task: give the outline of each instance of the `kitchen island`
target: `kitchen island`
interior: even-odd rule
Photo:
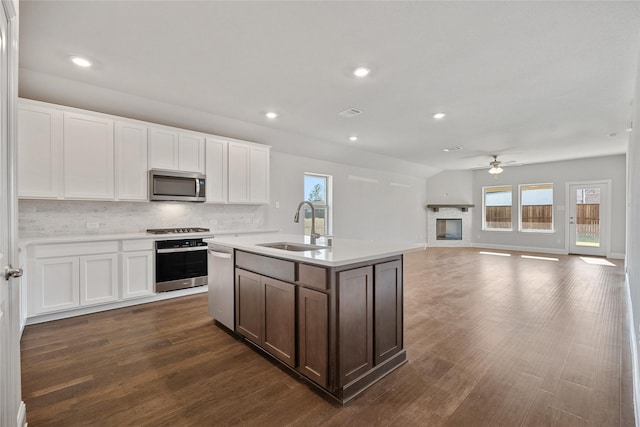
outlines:
[[[258,236],[224,237],[204,240],[210,245],[210,257],[215,256],[214,245],[232,250],[228,268],[233,270],[231,283],[209,283],[209,301],[214,303],[220,287],[233,287],[234,324],[232,329],[249,343],[308,379],[339,402],[345,403],[406,361],[403,339],[403,253],[410,248],[405,245],[368,241],[333,239],[331,247],[327,239],[321,238],[312,245],[308,236],[296,235],[271,234]]]

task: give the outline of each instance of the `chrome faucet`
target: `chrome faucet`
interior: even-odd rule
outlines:
[[[320,234],[315,231],[315,209],[312,203],[308,201],[302,201],[298,206],[296,213],[294,217],[294,222],[297,223],[299,222],[299,218],[300,210],[304,204],[309,206],[311,210],[311,218],[312,222],[311,223],[310,244],[316,244],[316,239],[320,237]]]

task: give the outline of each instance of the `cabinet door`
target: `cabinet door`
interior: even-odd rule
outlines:
[[[250,164],[249,169],[250,189],[249,202],[256,203],[264,204],[269,203],[269,160],[270,150],[265,148],[251,147],[250,154]]]
[[[116,182],[116,200],[125,200],[144,201],[148,200],[147,127],[123,122],[117,122],[115,125],[115,160]]]
[[[263,342],[262,347],[271,354],[291,367],[295,367],[295,285],[262,276],[262,280],[264,287],[264,299]]]
[[[19,105],[18,115],[18,196],[28,198],[57,198],[62,197],[62,129],[63,115],[62,111],[38,106],[26,105]]]
[[[236,290],[236,331],[255,343],[261,345],[263,336],[262,329],[263,307],[263,287],[261,281],[261,276],[241,269],[236,269],[236,278],[235,282]]]
[[[230,203],[248,203],[250,194],[249,187],[249,154],[250,148],[249,146],[233,142],[229,142],[228,147],[228,199]]]
[[[299,361],[298,370],[304,375],[323,387],[327,387],[328,345],[328,296],[323,293],[300,287],[298,295],[298,353]]]
[[[156,128],[149,128],[149,168],[157,169],[179,170],[179,136],[177,132]]]
[[[227,203],[227,157],[228,145],[227,141],[210,138],[206,138],[206,201],[213,203]]]
[[[36,300],[33,306],[37,314],[69,309],[75,308],[79,306],[79,261],[78,257],[57,257],[36,260],[35,266],[36,270],[34,280],[34,292]]]
[[[205,152],[204,137],[188,134],[179,134],[179,152],[178,156],[179,164],[179,170],[189,172],[205,172]]]
[[[114,152],[113,121],[106,119],[91,116],[64,112],[64,140],[63,144],[64,162],[64,196],[68,198],[89,199],[114,199]]]
[[[368,266],[338,273],[338,330],[339,336],[338,340],[340,352],[339,386],[343,386],[366,372],[373,367],[373,266]]]
[[[374,330],[375,338],[374,363],[378,364],[391,357],[402,349],[403,325],[402,286],[402,262],[398,260],[374,265],[374,299],[375,303],[374,312]]]
[[[122,275],[121,279],[122,287],[122,298],[125,299],[151,295],[155,294],[154,293],[153,260],[154,256],[154,252],[149,250],[141,251],[124,252],[121,257],[122,267]]]
[[[85,256],[80,257],[80,305],[90,305],[116,301],[118,300],[117,257],[117,253],[111,254],[104,254]]]

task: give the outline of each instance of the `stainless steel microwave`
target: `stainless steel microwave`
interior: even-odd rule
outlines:
[[[149,170],[149,199],[152,201],[174,201],[205,202],[205,175],[193,172],[183,172],[155,169]]]

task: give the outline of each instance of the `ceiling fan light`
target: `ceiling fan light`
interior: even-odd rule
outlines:
[[[492,166],[488,171],[488,173],[493,175],[502,173],[504,169],[498,166]]]

